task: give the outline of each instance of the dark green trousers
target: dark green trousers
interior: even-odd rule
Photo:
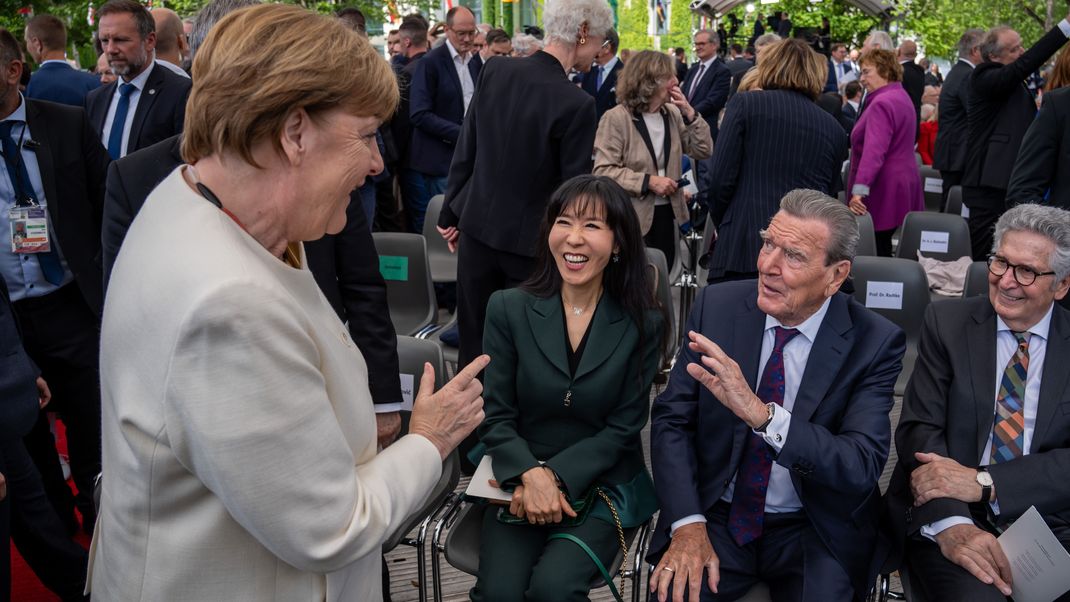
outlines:
[[[497,508],[491,508],[484,514],[480,554],[480,569],[476,585],[471,592],[471,600],[478,602],[551,602],[587,601],[591,580],[598,574],[598,569],[588,555],[574,542],[558,539],[547,541],[552,533],[568,532],[582,540],[596,553],[608,570],[620,548],[616,527],[599,519],[589,517],[582,525],[567,528],[550,526],[506,525],[497,521]]]

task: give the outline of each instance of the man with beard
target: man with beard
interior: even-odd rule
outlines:
[[[99,8],[98,36],[110,66],[120,80],[91,92],[86,98],[86,109],[90,120],[112,159],[117,159],[129,153],[180,133],[183,126],[186,100],[191,86],[190,81],[155,63],[153,59],[156,42],[155,22],[148,10],[135,0],[111,0]]]

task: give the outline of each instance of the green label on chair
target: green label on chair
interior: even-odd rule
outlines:
[[[408,281],[408,269],[409,259],[405,256],[391,256],[381,255],[379,259],[381,276],[386,280],[391,281]]]

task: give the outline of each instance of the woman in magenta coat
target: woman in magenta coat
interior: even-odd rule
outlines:
[[[869,211],[873,219],[878,255],[892,256],[892,234],[902,223],[907,212],[925,209],[919,169],[914,153],[916,127],[914,106],[901,84],[902,68],[892,51],[871,48],[860,57],[860,81],[867,91],[864,110],[851,133],[851,162],[847,186],[850,193],[849,208],[859,216]]]

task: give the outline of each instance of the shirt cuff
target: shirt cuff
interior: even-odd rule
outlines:
[[[704,515],[698,514],[693,514],[680,519],[671,524],[671,534],[674,534],[677,529],[690,524],[699,523],[706,523],[707,521]]]
[[[934,542],[936,535],[949,528],[957,525],[966,524],[973,525],[974,523],[972,519],[960,516],[953,516],[922,526],[920,530],[921,535]]]
[[[791,413],[780,405],[775,410],[771,421],[767,426],[764,432],[753,431],[763,438],[767,444],[773,448],[775,452],[779,453],[786,441],[790,427]]]
[[[402,410],[403,405],[400,401],[396,403],[388,403],[374,404],[374,412],[378,414],[398,412]]]
[[[1067,38],[1070,38],[1070,21],[1065,19],[1058,22],[1058,27]]]
[[[856,183],[852,188],[851,195],[870,196],[870,187],[867,185]]]

